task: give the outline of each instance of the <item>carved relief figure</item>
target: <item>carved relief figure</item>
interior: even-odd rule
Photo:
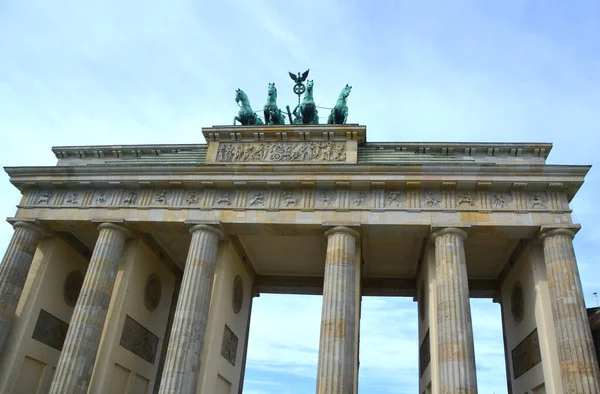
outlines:
[[[283,203],[285,207],[289,207],[290,205],[296,207],[298,206],[300,200],[296,198],[294,199],[293,197],[293,193],[291,192],[284,192],[282,195],[283,199],[284,199]]]
[[[99,193],[98,191],[98,196],[97,196],[95,201],[99,204],[103,204],[107,203],[106,191],[100,191]]]
[[[530,197],[530,200],[531,208],[546,208],[546,204],[542,201],[539,194],[537,193],[532,193]]]
[[[199,203],[199,199],[196,192],[191,192],[188,197],[186,201],[186,204],[189,205],[195,205]]]
[[[45,192],[47,193],[43,193],[39,199],[38,198],[37,204],[49,204],[52,198],[53,194],[52,192]]]
[[[250,207],[255,206],[263,206],[264,204],[264,193],[260,192],[256,194],[250,202],[248,206]]]
[[[66,200],[66,203],[69,204],[77,204],[79,203],[78,198],[78,194],[76,193],[71,193]]]
[[[362,206],[366,204],[365,199],[366,201],[366,194],[362,192],[360,192],[357,198],[355,198],[353,202],[355,206]]]
[[[436,207],[440,205],[441,201],[442,200],[437,199],[434,193],[428,191],[424,193],[425,202],[425,206],[428,207]]]
[[[221,205],[222,204],[227,205],[231,205],[230,197],[230,193],[228,192],[221,192],[217,201],[217,205]]]
[[[463,193],[459,198],[458,202],[458,206],[465,205],[472,207],[476,206],[475,205],[475,203],[470,193]]]
[[[506,198],[503,193],[496,193],[493,197],[492,203],[492,207],[495,208],[505,208],[507,204],[506,199]]]
[[[131,191],[126,195],[128,196],[123,199],[123,203],[127,205],[132,205],[136,203],[137,199],[137,193],[133,191]]]
[[[390,207],[393,203],[397,207],[404,204],[404,200],[402,199],[402,195],[400,191],[391,191],[389,195],[389,200],[388,204]]]
[[[324,191],[322,193],[321,191],[322,202],[323,200],[323,205],[327,206],[331,206],[332,204],[332,197],[328,192]]]
[[[156,203],[163,205],[167,205],[166,191],[164,190],[162,190],[156,193],[155,202]]]

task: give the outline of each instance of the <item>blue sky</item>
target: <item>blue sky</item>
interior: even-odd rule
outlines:
[[[54,145],[203,142],[200,127],[230,123],[238,108],[233,100],[236,87],[246,91],[255,110],[264,105],[268,81],[277,83],[280,106],[296,102],[287,72],[311,69],[317,105],[331,107],[344,84],[351,83],[349,122],[367,125],[369,141],[475,141],[554,142],[549,164],[599,164],[600,75],[600,2],[594,1],[372,1],[179,1],[164,2],[1,0],[0,11],[0,165],[53,165],[56,160],[49,148]],[[245,394],[314,392],[321,297],[277,297],[264,295],[255,301]],[[364,304],[361,350],[360,393],[416,393],[417,371],[416,305],[409,299],[366,298]],[[594,167],[572,205],[575,220],[584,227],[574,240],[588,306],[596,305],[591,293],[600,289],[597,246],[600,241],[600,215],[596,208],[600,191],[600,176]],[[480,390],[484,393],[506,393],[498,307],[489,300],[472,300]],[[0,177],[0,216],[13,216],[19,195],[3,173]],[[0,250],[6,248],[13,230],[4,223],[0,227]]]

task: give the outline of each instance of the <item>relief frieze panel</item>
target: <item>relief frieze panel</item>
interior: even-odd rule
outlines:
[[[222,143],[219,144],[216,156],[216,162],[234,163],[243,162],[346,162],[346,142],[268,142],[246,143]]]
[[[24,207],[81,208],[98,208],[121,209],[125,208],[146,209],[157,209],[252,210],[268,210],[272,211],[285,210],[328,210],[347,211],[356,210],[379,211],[412,211],[417,210],[448,211],[523,212],[540,212],[562,211],[566,205],[562,201],[567,197],[554,191],[547,193],[543,191],[519,192],[520,203],[515,203],[514,190],[458,190],[446,191],[431,189],[352,189],[345,187],[339,187],[335,189],[301,188],[295,189],[276,187],[269,187],[265,189],[254,189],[243,186],[238,188],[224,189],[211,188],[205,189],[159,189],[33,190],[26,196]]]

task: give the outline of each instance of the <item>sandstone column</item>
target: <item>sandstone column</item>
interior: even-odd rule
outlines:
[[[14,233],[0,265],[0,355],[8,335],[9,331],[24,285],[26,281],[37,246],[44,233],[42,229],[36,225],[24,222],[17,222],[13,225]]]
[[[188,254],[178,301],[174,317],[159,393],[164,394],[195,393],[199,374],[204,340],[207,324],[217,256],[218,243],[224,236],[222,231],[214,227],[200,224],[191,227],[192,238]]]
[[[130,236],[130,231],[119,225],[108,223],[98,225],[99,234],[72,317],[50,390],[51,394],[83,394],[87,393],[113,289],[120,260],[126,239]]]
[[[594,346],[587,314],[576,260],[572,243],[575,233],[568,229],[552,229],[542,233],[543,247],[556,334],[558,353],[564,393],[600,393],[599,369],[595,354]]]
[[[335,227],[326,231],[327,243],[327,252],[325,265],[323,299],[318,365],[317,388],[317,394],[352,394],[354,389],[355,344],[356,262],[356,243],[359,238],[359,232],[346,227]]]
[[[440,373],[440,391],[445,394],[476,394],[477,390],[475,360],[467,274],[464,247],[464,241],[467,235],[464,231],[457,228],[445,228],[436,231],[431,235],[435,242],[435,257],[437,286],[438,336],[438,358]]]

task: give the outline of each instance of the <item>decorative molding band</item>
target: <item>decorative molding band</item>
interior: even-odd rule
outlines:
[[[126,208],[149,209],[199,209],[260,210],[274,211],[283,210],[298,210],[302,211],[325,210],[345,211],[356,210],[383,211],[419,211],[424,210],[446,212],[468,211],[477,212],[569,212],[568,204],[563,194],[555,190],[529,192],[509,190],[459,190],[415,189],[408,184],[406,188],[394,189],[382,189],[377,186],[370,189],[352,189],[344,182],[337,182],[335,188],[325,189],[315,188],[309,183],[303,184],[303,188],[296,189],[282,188],[275,184],[270,184],[261,189],[244,186],[228,189],[218,189],[211,187],[204,189],[186,189],[180,188],[162,189],[104,189],[50,190],[46,189],[30,190],[25,193],[23,208],[42,208],[57,209],[72,208],[83,209],[98,208],[117,209]]]

